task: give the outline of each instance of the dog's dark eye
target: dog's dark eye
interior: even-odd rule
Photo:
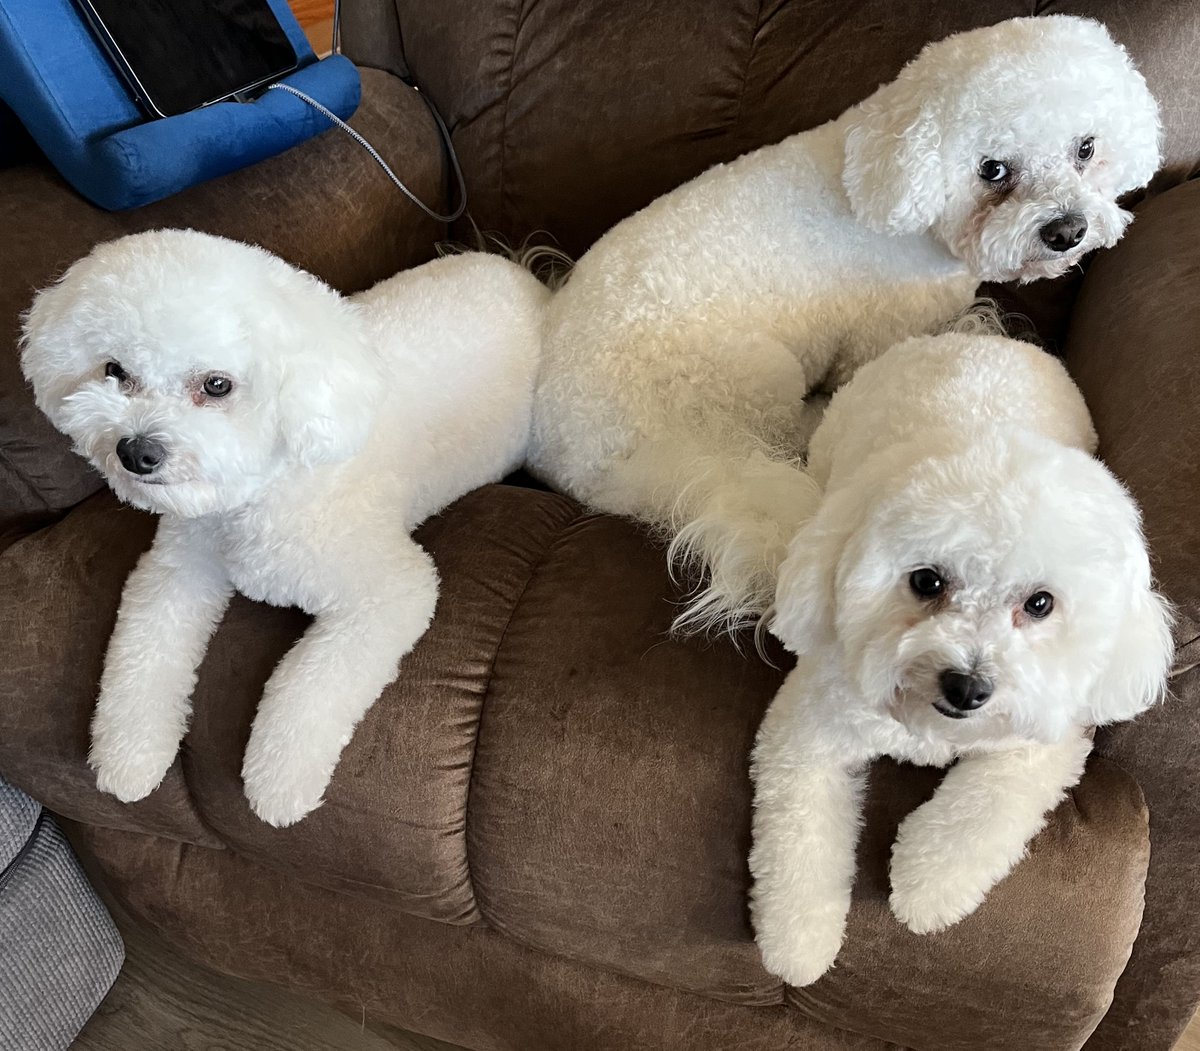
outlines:
[[[978,170],[979,176],[988,183],[1002,183],[1008,176],[1010,171],[1007,165],[1000,161],[988,158],[982,161]]]
[[[1054,600],[1052,595],[1045,591],[1038,591],[1029,597],[1024,604],[1023,608],[1026,614],[1035,619],[1042,619],[1049,615],[1054,607]]]
[[[203,390],[206,395],[212,398],[224,398],[233,390],[233,382],[229,377],[214,373],[205,378],[203,385]]]
[[[913,571],[909,577],[909,584],[912,591],[921,599],[933,599],[938,597],[943,593],[945,585],[938,571],[930,567],[923,567]]]
[[[105,376],[109,378],[113,378],[117,380],[119,384],[124,384],[129,378],[127,373],[117,361],[109,361],[105,366]]]
[[[1078,159],[1085,162],[1093,156],[1094,152],[1094,137],[1090,136],[1083,140],[1078,148],[1077,155]]]

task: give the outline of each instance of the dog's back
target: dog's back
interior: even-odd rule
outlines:
[[[492,254],[468,253],[440,259],[389,279],[352,299],[363,313],[369,335],[382,357],[389,383],[366,454],[372,460],[399,466],[407,476],[420,479],[422,495],[415,522],[471,489],[497,479],[522,464],[528,440],[532,396],[539,355],[542,318],[549,292],[534,276],[514,262]]]
[[[950,333],[906,339],[860,370],[850,382],[833,396],[824,420],[811,441],[808,472],[823,487],[833,487],[877,451],[935,430],[949,433],[956,444],[963,445],[975,431],[998,428],[1025,430],[1092,454],[1097,447],[1096,437],[1084,399],[1060,361],[1033,345],[997,335]]]

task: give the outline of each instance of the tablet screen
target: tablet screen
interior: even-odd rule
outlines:
[[[78,0],[93,27],[142,105],[156,116],[172,116],[265,84],[296,68],[297,54],[266,0]]]

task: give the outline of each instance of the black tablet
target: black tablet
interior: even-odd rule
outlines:
[[[267,0],[76,0],[77,4],[140,106],[152,117],[167,117],[215,102],[245,97],[296,68],[297,54]]]

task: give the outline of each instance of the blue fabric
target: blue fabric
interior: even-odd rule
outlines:
[[[0,98],[14,111],[53,164],[80,193],[104,209],[119,210],[141,206],[281,152],[329,128],[329,121],[291,93],[272,89],[250,103],[223,102],[166,119],[146,120],[70,0],[0,0]],[[286,0],[268,0],[297,53],[301,68],[281,80],[310,95],[345,120],[360,104],[361,85],[356,67],[341,55],[317,61]]]

